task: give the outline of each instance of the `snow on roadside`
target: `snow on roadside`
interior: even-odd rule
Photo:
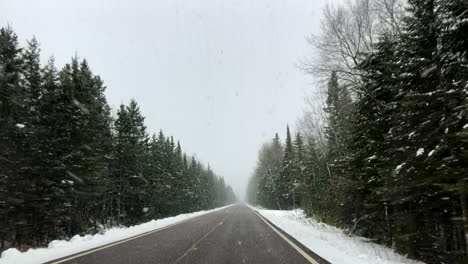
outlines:
[[[414,261],[396,253],[390,248],[370,242],[366,242],[366,239],[361,237],[351,237],[344,234],[342,230],[319,222],[311,218],[307,218],[301,210],[282,211],[278,210],[265,210],[252,207],[256,211],[300,242],[314,252],[323,258],[334,264],[423,264],[422,262]]]
[[[127,227],[118,227],[109,229],[102,234],[89,235],[83,236],[76,235],[67,241],[63,240],[55,240],[49,243],[47,248],[30,249],[25,252],[21,252],[16,249],[9,249],[3,252],[0,257],[0,264],[28,264],[41,263],[56,259],[83,251],[107,244],[141,234],[150,231],[168,226],[188,219],[215,211],[223,209],[232,205],[226,206],[210,210],[194,212],[156,220],[152,220],[143,224]]]

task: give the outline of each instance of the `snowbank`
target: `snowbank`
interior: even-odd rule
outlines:
[[[83,236],[76,235],[67,241],[63,240],[55,240],[49,243],[47,248],[30,249],[25,252],[21,252],[16,249],[8,249],[1,254],[0,260],[0,264],[26,264],[41,263],[59,258],[73,254],[110,243],[131,237],[150,231],[168,226],[198,216],[222,209],[232,205],[230,205],[210,210],[178,215],[173,217],[155,220],[135,226],[127,227],[112,228],[106,231],[102,234],[89,235]]]
[[[311,250],[330,262],[334,264],[423,264],[423,263],[405,258],[405,257],[396,253],[387,247],[370,242],[366,242],[366,239],[361,237],[350,237],[344,234],[342,230],[316,221],[305,216],[302,210],[289,211],[267,210],[253,208],[263,216],[282,229]]]

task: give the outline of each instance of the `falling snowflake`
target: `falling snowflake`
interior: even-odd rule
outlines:
[[[416,156],[422,156],[420,155],[424,154],[424,148],[419,148],[417,151]]]
[[[405,164],[406,163],[401,163],[403,164],[398,165],[395,170],[395,173],[398,174],[401,170]]]

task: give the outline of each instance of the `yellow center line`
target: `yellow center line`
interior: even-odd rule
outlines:
[[[198,249],[198,244],[203,240],[210,234],[218,227],[223,224],[226,219],[228,216],[227,214],[223,219],[201,238],[190,247],[189,248],[184,254],[177,259],[174,263],[177,263],[190,253],[190,252]]]
[[[135,239],[148,235],[152,234],[157,232],[174,226],[185,222],[197,219],[207,214],[203,214],[198,216],[197,216],[180,221],[157,229],[143,233],[139,235],[134,236],[127,239],[122,240],[109,244],[94,248],[76,255],[71,256],[67,258],[58,260],[59,261],[49,262],[52,264],[58,264],[87,255],[104,249],[112,247],[117,245],[122,244]]]
[[[252,208],[251,210],[261,219],[276,233],[282,238],[308,261],[313,264],[321,264],[318,262],[304,251],[290,240],[280,232],[273,226],[267,221],[265,220],[263,216],[262,216],[254,210]]]

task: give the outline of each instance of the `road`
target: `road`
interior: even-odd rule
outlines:
[[[197,263],[204,264],[211,263],[215,264],[228,263],[266,263],[270,264],[283,263],[310,263],[319,264],[328,263],[268,221],[246,206],[241,204],[237,204],[232,206],[179,223],[132,239],[110,244],[60,259],[49,262],[51,264],[65,263],[72,264],[92,263],[101,264],[112,264],[129,263],[133,264],[154,263]]]

